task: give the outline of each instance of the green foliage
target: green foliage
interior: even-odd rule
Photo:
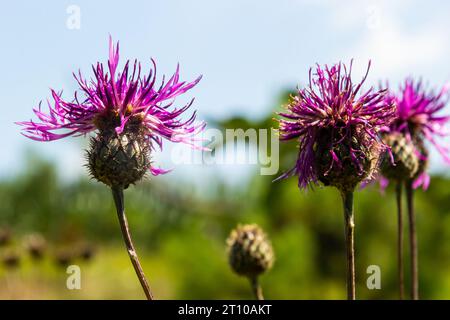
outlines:
[[[273,176],[255,175],[248,184],[235,190],[219,181],[208,181],[204,188],[217,191],[200,196],[192,192],[191,186],[160,178],[151,178],[125,191],[126,209],[130,225],[143,266],[158,298],[216,299],[221,298],[252,298],[248,281],[232,273],[228,265],[225,249],[225,241],[231,229],[239,223],[258,223],[272,240],[276,259],[273,269],[260,278],[267,299],[345,299],[345,268],[344,221],[339,194],[336,190],[319,186],[306,192],[298,191],[296,177],[273,183]],[[20,239],[29,232],[40,232],[47,238],[49,245],[55,248],[72,246],[87,241],[94,244],[98,252],[92,261],[83,265],[84,283],[82,291],[70,292],[65,288],[65,270],[54,266],[53,251],[47,252],[43,263],[35,267],[28,258],[20,267],[19,275],[0,266],[0,287],[9,282],[8,290],[0,290],[0,298],[143,298],[123,244],[110,191],[104,185],[83,179],[70,183],[62,183],[52,164],[33,158],[23,174],[7,181],[0,181],[0,226],[9,226],[13,232],[12,246],[21,252]],[[375,185],[355,193],[357,291],[358,298],[383,299],[397,298],[396,221],[395,201],[392,185],[383,196]],[[416,208],[418,225],[421,298],[450,299],[450,179],[434,176],[429,191],[416,190]],[[235,118],[217,124],[223,128],[270,128],[273,124],[272,116],[257,121]],[[381,267],[382,290],[369,290],[366,286],[368,265],[377,265]],[[295,144],[281,143],[281,171],[294,165],[296,154]],[[8,249],[0,246],[0,256]],[[409,273],[407,268],[406,273],[408,284]]]

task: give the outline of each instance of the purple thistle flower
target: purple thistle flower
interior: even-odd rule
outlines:
[[[84,135],[96,130],[103,131],[113,128],[118,135],[122,134],[128,123],[138,120],[144,132],[146,142],[151,150],[155,142],[161,149],[163,139],[175,142],[185,143],[199,149],[204,149],[194,144],[198,140],[194,136],[204,129],[206,123],[195,123],[195,112],[185,121],[178,119],[192,105],[194,98],[182,108],[171,108],[175,98],[193,88],[200,81],[201,76],[192,82],[179,82],[179,66],[167,82],[163,79],[160,85],[156,86],[156,67],[155,60],[151,60],[153,68],[151,68],[148,75],[141,75],[141,64],[135,60],[133,64],[127,61],[121,73],[117,71],[119,60],[119,42],[115,47],[110,36],[109,45],[109,59],[106,67],[100,62],[92,66],[94,78],[88,81],[83,78],[80,72],[73,74],[83,95],[81,100],[77,91],[74,95],[74,99],[70,102],[63,99],[60,94],[51,88],[52,102],[47,100],[49,112],[42,112],[40,103],[39,108],[33,110],[40,122],[29,121],[16,123],[23,126],[23,134],[28,138],[39,141],[52,141],[67,137]],[[161,169],[148,167],[153,175],[162,174],[168,172]]]
[[[361,94],[362,86],[366,79],[370,68],[370,61],[365,75],[360,83],[354,85],[351,78],[352,66],[352,61],[349,69],[342,63],[323,68],[318,65],[314,74],[310,69],[309,83],[307,87],[298,90],[298,95],[293,97],[287,108],[289,112],[279,113],[284,119],[279,120],[280,124],[280,140],[299,139],[299,152],[296,166],[278,178],[279,179],[298,174],[299,188],[305,188],[312,183],[316,184],[319,180],[325,183],[326,177],[337,176],[350,176],[359,181],[370,178],[373,168],[368,168],[368,153],[377,153],[386,147],[379,138],[379,132],[388,126],[394,113],[394,106],[385,99],[386,90],[374,91],[372,88]],[[319,168],[323,164],[327,168]]]
[[[450,116],[437,115],[446,105],[449,98],[448,91],[450,86],[446,85],[437,93],[432,90],[427,90],[421,80],[415,81],[411,78],[407,78],[397,94],[390,90],[386,97],[387,101],[392,102],[397,106],[397,111],[394,120],[388,128],[388,132],[398,132],[405,136],[406,139],[411,142],[415,148],[415,152],[421,163],[425,166],[429,159],[428,152],[424,145],[425,140],[431,143],[442,156],[445,162],[450,164],[450,150],[448,146],[444,146],[438,142],[438,138],[447,137],[450,133],[446,127],[450,119]],[[429,176],[423,168],[413,182],[413,188],[422,187],[427,190],[430,180]],[[387,179],[382,177],[380,182],[383,189],[389,184]]]
[[[148,75],[141,76],[141,65],[136,60],[131,64],[127,61],[121,73],[117,71],[119,60],[119,43],[115,47],[110,36],[109,45],[109,59],[106,67],[101,63],[93,64],[94,79],[88,81],[83,78],[80,72],[74,76],[84,97],[80,100],[76,91],[72,102],[68,102],[61,97],[61,93],[51,90],[53,103],[48,102],[49,113],[41,112],[41,106],[33,111],[41,122],[30,121],[17,123],[23,127],[23,134],[28,138],[39,141],[51,141],[71,136],[81,136],[94,131],[97,133],[91,139],[90,147],[87,151],[88,168],[92,177],[103,183],[111,188],[124,241],[133,266],[147,299],[152,300],[153,295],[139,261],[131,236],[125,212],[124,189],[140,180],[149,170],[154,175],[166,173],[165,170],[153,168],[149,159],[155,143],[161,148],[163,139],[188,144],[195,148],[204,149],[195,145],[195,135],[204,129],[205,123],[194,124],[195,112],[185,121],[178,119],[192,104],[193,100],[182,108],[171,108],[176,97],[188,91],[200,81],[201,77],[192,82],[179,82],[179,67],[166,83],[163,76],[162,84],[156,87],[156,65],[154,61]]]

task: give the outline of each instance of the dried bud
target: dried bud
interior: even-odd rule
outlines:
[[[7,251],[2,257],[2,262],[5,267],[9,269],[13,269],[19,267],[20,263],[20,256],[14,251]]]
[[[115,187],[119,186],[125,188],[139,181],[145,174],[150,166],[149,153],[150,149],[142,129],[139,123],[136,124],[129,120],[129,122],[121,134],[117,134],[114,129],[100,130],[96,137],[92,137],[90,149],[87,153],[88,159],[88,167],[92,176],[99,181],[111,187]]]
[[[74,256],[72,251],[68,249],[61,249],[55,253],[55,261],[58,265],[62,267],[66,267],[71,264],[72,260],[73,260]]]
[[[368,137],[363,133],[359,133],[355,130],[350,139],[346,137],[340,143],[330,146],[330,141],[337,139],[331,137],[331,131],[324,128],[317,137],[317,141],[314,146],[315,168],[318,179],[326,186],[333,186],[337,188],[341,191],[353,191],[360,182],[373,176],[375,172],[379,158],[381,146],[378,142]],[[336,157],[333,159],[332,151]]]
[[[46,248],[46,242],[44,238],[41,234],[35,233],[27,236],[25,240],[25,246],[32,258],[37,260],[42,258]]]
[[[390,147],[394,162],[393,164],[391,157],[386,153],[381,164],[381,171],[382,175],[389,179],[400,181],[405,181],[414,178],[418,171],[420,162],[412,142],[407,140],[404,135],[398,132],[395,132],[384,135],[383,139],[384,143]]]
[[[90,261],[93,257],[95,253],[94,247],[93,246],[89,244],[84,244],[86,245],[81,246],[78,254],[81,259],[85,261]]]
[[[227,241],[228,248],[229,262],[231,267],[237,274],[246,276],[252,278],[254,278],[272,267],[274,260],[274,253],[271,244],[266,235],[259,226],[252,224],[250,225],[240,225],[232,231]]]

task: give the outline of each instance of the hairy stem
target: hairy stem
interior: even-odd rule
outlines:
[[[354,231],[355,227],[353,209],[353,191],[342,191],[341,194],[343,202],[345,223],[345,237],[346,241],[347,261],[347,300],[356,300],[355,262],[354,239]]]
[[[257,300],[264,300],[264,298],[261,286],[260,287],[259,281],[257,277],[252,277],[248,280],[250,280],[252,291],[254,295]]]
[[[402,182],[398,180],[396,187],[396,198],[397,206],[398,224],[398,228],[397,237],[398,235],[397,244],[397,254],[398,270],[398,274],[399,296],[400,300],[404,300],[404,267],[403,254],[404,256],[403,249],[403,222],[402,199]]]
[[[112,192],[117,211],[117,213],[123,237],[129,256],[141,285],[148,300],[153,300],[153,296],[149,285],[147,281],[139,261],[138,256],[134,247],[128,225],[127,219],[125,213],[123,187],[113,187]]]
[[[410,251],[411,283],[411,297],[414,301],[419,299],[419,290],[418,267],[418,254],[417,239],[415,217],[413,199],[413,192],[412,181],[406,181],[406,189],[407,201],[409,224],[409,239]]]

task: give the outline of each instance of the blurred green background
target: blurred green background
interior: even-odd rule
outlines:
[[[91,63],[106,60],[108,34],[121,43],[121,66],[128,59],[138,59],[146,70],[152,56],[158,63],[158,78],[171,75],[179,61],[182,81],[190,81],[203,74],[201,83],[173,106],[180,107],[194,97],[199,120],[207,120],[209,128],[270,128],[275,126],[273,113],[286,99],[286,93],[272,105],[273,97],[284,88],[307,82],[309,67],[319,64],[354,61],[354,82],[363,77],[368,61],[373,61],[366,88],[388,79],[394,89],[406,76],[421,77],[432,87],[445,85],[450,78],[450,1],[342,1],[323,0],[239,1],[235,0],[155,1],[134,0],[110,5],[110,1],[20,1],[3,1],[0,22],[2,73],[0,80],[2,153],[0,159],[0,299],[40,298],[47,299],[123,299],[144,298],[124,246],[110,192],[105,186],[88,179],[79,151],[87,144],[87,139],[66,139],[49,143],[39,143],[22,137],[15,122],[31,119],[33,107],[50,95],[49,86],[70,99],[77,85],[70,74],[79,69],[89,80]],[[258,166],[196,166],[179,166],[169,175],[149,178],[125,191],[126,209],[135,244],[156,297],[160,299],[183,299],[253,298],[247,280],[233,274],[228,266],[224,241],[237,223],[259,223],[265,230],[275,246],[276,261],[272,270],[260,279],[268,299],[345,299],[345,257],[343,215],[337,190],[318,187],[306,192],[298,190],[296,178],[273,183],[274,176],[260,176]],[[396,224],[395,201],[392,185],[383,196],[375,184],[355,195],[358,299],[396,299]],[[421,298],[450,299],[450,175],[438,177],[437,172],[449,172],[436,152],[432,152],[432,182],[429,191],[418,190],[416,200],[419,245]],[[281,172],[293,166],[297,155],[296,142],[281,144]],[[68,263],[81,266],[81,290],[67,290],[66,285]],[[367,290],[368,265],[378,265],[381,269],[381,290]],[[80,29],[69,28],[77,8],[80,14]],[[156,165],[171,169],[173,163],[155,157]],[[35,254],[42,252],[42,259],[33,258],[29,249]],[[170,150],[166,144],[162,158]],[[406,263],[409,252],[405,242]]]
[[[256,169],[254,175],[238,188],[225,183],[219,179],[209,182],[209,192],[205,195],[195,193],[188,183],[151,178],[125,191],[126,207],[130,226],[141,261],[157,298],[162,299],[252,299],[247,280],[232,273],[228,266],[225,245],[225,241],[231,229],[239,223],[259,223],[268,234],[275,248],[276,261],[272,270],[260,278],[267,299],[345,299],[345,257],[343,216],[339,194],[335,189],[317,187],[306,192],[298,190],[296,178],[273,183],[273,176],[261,176]],[[53,164],[32,154],[27,154],[28,164],[22,174],[0,181],[0,243],[0,253],[2,260],[0,267],[0,298],[119,299],[144,298],[123,244],[111,195],[107,187],[84,178],[69,182],[62,182]],[[357,281],[358,299],[397,299],[396,264],[396,221],[395,201],[392,186],[383,195],[375,184],[357,192],[355,197],[356,227]],[[418,190],[416,196],[420,262],[420,283],[421,297],[427,299],[450,299],[450,191],[448,178],[433,175],[430,189],[425,192]],[[209,125],[221,128],[269,128],[276,125],[270,113],[266,118],[256,122],[237,117]],[[66,285],[66,267],[69,263],[81,266],[81,290],[67,290]],[[29,252],[29,234],[41,234],[47,242],[41,259],[34,259]],[[296,143],[282,143],[280,151],[281,169],[287,169],[295,162]],[[366,270],[369,265],[378,265],[381,269],[381,290],[369,290],[366,285],[367,275]],[[282,100],[286,102],[287,93],[282,95]],[[410,273],[406,270],[407,281]],[[408,250],[405,240],[406,255]]]

